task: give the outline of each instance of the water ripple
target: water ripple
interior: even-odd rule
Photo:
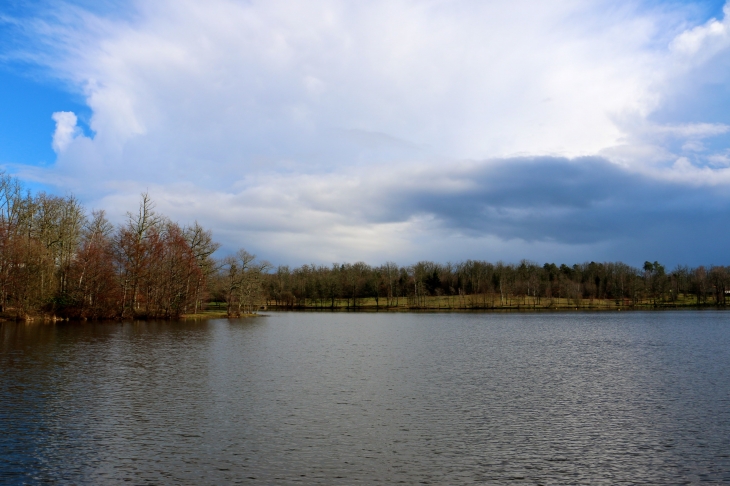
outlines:
[[[689,484],[730,482],[730,314],[722,312],[499,314],[351,314],[283,313],[253,320],[35,325],[3,323],[0,329],[0,482],[11,484],[226,483],[329,484],[370,482],[419,484]]]

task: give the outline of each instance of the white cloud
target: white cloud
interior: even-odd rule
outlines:
[[[54,168],[34,170],[35,177],[74,191],[94,204],[128,208],[140,190],[150,188],[163,208],[182,220],[194,217],[209,224],[233,246],[235,240],[250,241],[285,258],[357,258],[357,254],[407,255],[415,247],[438,249],[454,244],[473,249],[490,238],[489,249],[529,248],[496,233],[469,240],[468,231],[444,230],[428,211],[413,210],[399,219],[387,219],[382,186],[405,192],[415,184],[441,196],[470,190],[468,178],[450,177],[475,161],[519,155],[604,155],[629,170],[663,180],[684,180],[696,184],[725,184],[724,165],[718,162],[727,152],[712,146],[714,138],[727,135],[730,120],[657,120],[652,118],[670,99],[678,77],[690,84],[695,69],[727,51],[727,17],[681,30],[683,10],[638,8],[633,1],[516,1],[506,2],[376,0],[371,2],[187,0],[135,1],[134,14],[122,19],[103,18],[73,7],[60,6],[55,18],[34,24],[46,44],[30,56],[82,90],[92,111],[90,138],[79,132],[74,113],[58,112],[53,146],[59,156]],[[542,243],[557,252],[557,244]]]
[[[186,155],[203,150],[217,159],[231,159],[232,152],[251,157],[295,158],[309,165],[333,160],[302,160],[302,152],[322,151],[327,129],[354,129],[385,133],[452,157],[478,158],[519,153],[586,154],[614,144],[621,135],[609,115],[649,111],[654,102],[648,88],[655,75],[652,56],[642,49],[658,27],[650,17],[635,17],[628,7],[615,9],[593,2],[512,2],[508,5],[455,2],[376,1],[365,4],[323,1],[302,5],[296,2],[237,2],[214,0],[205,4],[189,1],[139,3],[140,20],[132,24],[112,25],[93,43],[87,37],[93,22],[84,16],[81,36],[69,29],[64,37],[70,46],[54,67],[86,89],[97,143],[110,152],[164,143],[178,166],[185,163],[176,151]]]
[[[724,17],[721,19],[712,18],[704,24],[684,31],[673,40],[670,47],[673,51],[681,56],[689,58],[693,58],[697,61],[704,62],[713,56],[730,46],[730,8],[727,4],[723,10]]]
[[[719,123],[685,123],[687,124],[667,125],[655,125],[648,127],[647,132],[659,136],[672,136],[684,138],[702,139],[730,132],[730,125]]]
[[[56,112],[52,114],[52,118],[56,123],[56,125],[52,140],[52,146],[55,152],[59,154],[67,149],[67,148],[80,133],[80,129],[77,125],[77,116],[72,112]]]

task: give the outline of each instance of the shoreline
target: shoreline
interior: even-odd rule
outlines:
[[[0,316],[0,323],[7,322],[34,324],[45,324],[89,322],[169,321],[223,319],[246,319],[266,316],[266,311],[279,312],[306,312],[355,313],[411,313],[415,314],[438,313],[514,313],[609,312],[666,311],[697,311],[710,310],[721,311],[730,310],[727,306],[713,304],[682,304],[659,303],[655,304],[639,304],[631,306],[582,305],[540,306],[523,305],[484,307],[420,307],[403,305],[391,307],[370,305],[324,307],[311,305],[303,306],[266,305],[261,307],[257,313],[228,316],[226,311],[218,310],[203,311],[198,313],[165,318],[161,317],[113,318],[62,318],[44,315],[22,318],[7,316]]]
[[[260,309],[284,311],[305,311],[358,312],[362,311],[409,312],[507,312],[579,311],[583,310],[596,311],[676,310],[687,309],[727,309],[728,306],[714,300],[701,302],[687,296],[672,300],[648,299],[599,299],[547,298],[523,296],[506,296],[502,300],[499,295],[485,294],[474,294],[458,296],[427,296],[416,299],[405,297],[397,299],[376,298],[340,299],[327,300],[317,299],[303,299],[293,302],[280,303],[269,299]]]
[[[305,307],[275,306],[269,306],[263,311],[290,312],[341,312],[345,313],[354,312],[416,313],[499,313],[503,312],[516,313],[561,312],[608,312],[665,311],[714,310],[728,310],[727,306],[705,305],[701,306],[647,306],[615,307],[611,308],[594,306],[564,307],[518,307],[450,308],[412,307],[408,308],[400,307],[395,308],[362,306],[354,307],[317,307],[309,306]]]

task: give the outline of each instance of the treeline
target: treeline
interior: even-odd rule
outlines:
[[[63,197],[26,191],[18,180],[0,172],[0,317],[30,319],[35,317],[109,319],[144,318],[172,318],[201,312],[212,300],[230,316],[256,312],[263,304],[280,308],[458,308],[462,309],[612,306],[621,307],[697,305],[726,305],[726,292],[730,287],[730,267],[716,266],[691,268],[681,265],[669,272],[659,262],[647,262],[639,269],[622,263],[540,264],[524,260],[518,264],[469,260],[457,264],[423,261],[407,267],[390,262],[377,266],[359,263],[275,268],[244,250],[219,260],[212,256],[219,247],[211,233],[196,222],[185,227],[156,212],[148,195],[143,193],[138,209],[127,214],[125,223],[113,226],[102,211],[89,212],[72,196]]]
[[[0,172],[0,315],[11,318],[31,319],[37,316],[56,318],[171,318],[198,312],[213,292],[225,294],[229,316],[255,310],[263,297],[262,275],[270,265],[257,262],[253,256],[242,250],[235,256],[218,261],[212,257],[219,245],[213,241],[211,233],[197,224],[182,226],[157,213],[148,195],[143,193],[138,210],[127,214],[126,222],[116,227],[109,222],[103,211],[87,212],[73,196],[62,197],[27,191],[17,179]]]
[[[682,265],[669,272],[658,262],[646,262],[642,268],[635,268],[623,263],[588,263],[558,266],[553,263],[539,264],[525,260],[517,264],[493,263],[482,261],[469,260],[455,264],[442,264],[426,261],[405,267],[391,262],[378,266],[370,266],[365,263],[337,264],[330,266],[306,265],[293,269],[282,265],[266,277],[266,289],[272,306],[296,308],[358,308],[363,306],[381,308],[504,308],[590,306],[612,305],[618,307],[676,305],[726,305],[726,290],[730,288],[730,267],[717,266],[690,268]]]

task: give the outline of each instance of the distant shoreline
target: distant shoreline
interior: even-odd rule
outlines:
[[[622,311],[626,312],[649,311],[719,310],[724,311],[729,309],[722,306],[707,305],[707,306],[650,307],[603,308],[595,307],[572,307],[550,308],[545,307],[531,308],[506,308],[473,308],[469,309],[449,308],[375,308],[369,307],[347,308],[285,307],[272,306],[262,311],[288,312],[314,312],[353,313],[361,312],[366,313],[375,313],[379,312],[390,313],[488,313],[540,313],[563,312],[613,312]],[[204,318],[218,318],[216,317],[200,317]],[[260,313],[256,316],[264,315]]]
[[[500,305],[499,296],[485,295],[476,295],[472,296],[431,296],[421,300],[424,305],[415,305],[407,299],[400,299],[396,304],[384,305],[381,298],[378,304],[373,298],[359,300],[355,305],[348,301],[343,300],[327,303],[311,300],[291,305],[270,303],[265,308],[266,310],[285,311],[311,311],[356,312],[364,311],[385,312],[518,312],[591,311],[626,311],[649,310],[716,309],[725,310],[727,306],[714,303],[698,303],[686,300],[673,302],[665,301],[654,302],[649,300],[634,302],[627,299],[622,300],[606,299],[580,299],[512,298]]]
[[[524,307],[464,308],[441,308],[371,307],[367,306],[326,308],[309,306],[305,307],[277,306],[273,305],[262,309],[258,313],[229,316],[224,312],[203,312],[196,314],[165,318],[157,317],[137,317],[131,320],[136,322],[204,320],[214,320],[225,319],[236,320],[263,317],[267,317],[266,311],[289,313],[375,313],[427,314],[448,313],[499,314],[566,313],[580,313],[637,312],[690,311],[694,310],[705,311],[724,311],[729,309],[724,306],[709,305],[655,306],[639,306],[610,308],[594,306],[566,307]],[[111,318],[91,319],[65,318],[56,318],[52,316],[35,316],[30,319],[21,319],[10,317],[0,318],[0,323],[53,324],[65,322],[70,323],[116,323],[129,322],[130,319]]]

